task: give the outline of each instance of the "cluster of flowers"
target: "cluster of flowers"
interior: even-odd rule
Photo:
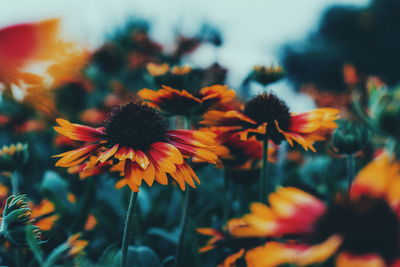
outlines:
[[[223,250],[221,266],[278,266],[284,264],[309,265],[318,263],[333,264],[340,267],[354,266],[399,267],[399,222],[400,184],[397,141],[399,131],[395,122],[399,114],[397,102],[398,93],[390,91],[373,79],[369,85],[369,115],[359,100],[361,91],[354,90],[355,110],[363,123],[343,121],[337,126],[340,111],[336,108],[324,107],[301,113],[291,113],[286,103],[267,89],[246,101],[212,74],[223,72],[221,66],[215,64],[206,71],[195,70],[190,67],[160,62],[156,55],[162,54],[162,48],[150,39],[144,31],[135,31],[129,40],[136,50],[122,56],[114,46],[108,43],[94,53],[62,41],[57,36],[58,20],[50,20],[45,22],[15,25],[0,30],[0,80],[5,98],[19,102],[16,90],[23,90],[22,106],[33,108],[48,119],[58,134],[54,142],[63,153],[52,156],[58,158],[55,167],[65,167],[71,176],[77,175],[87,183],[104,174],[115,174],[118,178],[114,184],[117,189],[127,187],[131,193],[123,236],[121,253],[112,264],[126,266],[133,256],[128,257],[135,206],[139,191],[153,190],[156,185],[175,185],[187,192],[174,266],[183,266],[181,257],[184,247],[191,188],[195,189],[200,183],[207,184],[213,177],[200,180],[196,173],[207,162],[225,170],[225,182],[238,181],[244,189],[252,175],[260,192],[257,202],[250,205],[250,213],[228,220],[231,213],[230,201],[235,201],[229,193],[229,186],[225,186],[222,225],[218,228],[197,228],[198,233],[212,237],[200,251]],[[1,237],[14,249],[29,247],[40,266],[49,266],[82,253],[89,242],[81,239],[79,231],[90,232],[108,216],[92,214],[89,209],[97,204],[86,196],[78,204],[72,192],[66,193],[63,201],[54,202],[42,197],[38,205],[19,193],[25,186],[20,173],[30,161],[27,144],[18,143],[3,147],[0,151],[0,172],[11,181],[11,186],[0,186],[0,196],[3,212],[0,230]],[[302,187],[286,186],[272,177],[269,164],[282,161],[282,156],[296,158],[300,147],[307,151],[317,152],[316,143],[328,139],[337,127],[332,139],[332,154],[344,154],[347,161],[348,185],[345,190],[328,192],[336,196],[326,201],[313,190]],[[387,139],[390,147],[360,171],[354,180],[354,162],[368,139],[367,126],[374,129]],[[65,214],[77,214],[72,233],[45,257],[40,247],[47,242],[41,232],[51,231],[65,215],[60,215],[64,209]],[[0,115],[0,126],[18,133],[46,129],[42,119],[30,124],[23,118],[16,119],[13,114]],[[248,76],[263,87],[275,82],[284,76],[282,67],[258,67]],[[140,71],[149,82],[149,87],[135,91],[126,90],[124,83],[111,77],[124,76],[122,66],[128,66],[130,75]],[[77,112],[87,103],[71,103],[72,109],[62,101],[72,96],[71,102],[90,92],[102,95],[99,107]],[[172,63],[199,46],[200,39],[192,39],[192,43],[182,37],[180,45],[169,57]],[[48,67],[42,75],[26,72],[25,68],[30,62],[51,61]],[[112,93],[105,96],[94,89],[99,84],[110,86]],[[53,179],[49,178],[44,189],[61,194]],[[84,68],[91,68],[94,82],[81,72]],[[286,154],[282,153],[285,141],[294,149]],[[88,65],[96,63],[95,70]]]

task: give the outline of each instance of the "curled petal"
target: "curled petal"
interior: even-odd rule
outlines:
[[[101,130],[86,126],[78,124],[73,124],[66,120],[62,119],[56,119],[57,123],[62,127],[54,127],[55,131],[56,131],[61,134],[66,136],[71,139],[74,140],[89,142],[94,142],[99,141],[104,137],[104,133]]]

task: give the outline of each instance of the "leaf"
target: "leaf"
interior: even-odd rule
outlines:
[[[108,246],[103,253],[98,262],[97,267],[102,267],[115,266],[113,265],[118,266],[119,264],[120,263],[115,260],[121,260],[119,256],[118,258],[119,249],[116,244],[111,244],[113,245]]]
[[[53,171],[47,170],[44,175],[44,177],[41,186],[44,194],[48,196],[49,200],[55,204],[56,208],[60,213],[64,213],[64,211],[68,210],[69,204],[67,198],[67,194],[69,190],[67,182],[62,179],[59,174]]]
[[[29,247],[33,253],[35,258],[40,265],[44,264],[43,263],[43,252],[40,247],[39,244],[39,242],[35,237],[33,233],[33,227],[27,227],[26,231],[26,235],[27,243]]]
[[[162,266],[161,262],[159,258],[156,254],[151,248],[143,246],[136,247],[132,246],[129,246],[128,250],[127,259],[127,266],[148,267],[160,267]]]
[[[67,252],[70,248],[70,247],[68,244],[64,243],[55,248],[47,258],[42,267],[53,267],[57,261],[63,257]]]
[[[178,242],[178,232],[170,233],[160,228],[151,228],[150,230],[149,228],[148,234],[156,235],[159,236],[164,239],[174,244],[177,244]]]

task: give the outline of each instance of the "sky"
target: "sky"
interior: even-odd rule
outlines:
[[[104,41],[107,34],[120,25],[128,18],[134,16],[149,20],[152,24],[151,34],[154,39],[167,47],[172,45],[174,34],[178,31],[188,35],[194,34],[200,27],[203,22],[209,22],[216,26],[223,32],[224,44],[217,52],[210,46],[206,45],[202,47],[186,60],[189,65],[204,67],[213,63],[217,56],[218,62],[229,69],[228,84],[236,88],[254,65],[262,65],[279,64],[279,50],[286,42],[301,40],[314,30],[318,23],[324,10],[328,7],[335,4],[343,4],[363,6],[367,4],[369,0],[207,0],[198,1],[191,0],[2,0],[0,11],[0,27],[22,22],[26,22],[57,17],[61,18],[65,38],[76,40],[92,48],[96,48]],[[294,100],[291,85],[283,81],[273,86],[277,94],[289,99],[289,104],[300,110],[310,105],[310,100],[304,96],[297,96]],[[256,92],[262,89],[256,87],[252,89]]]

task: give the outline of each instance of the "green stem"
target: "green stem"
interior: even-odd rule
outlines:
[[[229,215],[229,178],[229,172],[225,167],[224,172],[224,195],[223,212],[223,217],[225,223],[228,219]]]
[[[355,159],[354,154],[348,154],[347,156],[346,154],[347,172],[347,191],[348,195],[350,195],[351,185],[355,175]]]
[[[17,248],[16,247],[15,252],[14,256],[15,254],[16,267],[23,267],[24,265],[24,257],[22,248]]]
[[[187,188],[185,193],[184,200],[183,209],[180,226],[181,224],[181,226],[178,243],[175,256],[174,267],[182,266],[181,264],[182,260],[182,256],[184,248],[185,238],[187,232],[186,230],[188,222],[188,218],[189,218],[188,214],[191,190]]]
[[[138,192],[133,192],[132,190],[130,198],[128,210],[125,223],[123,236],[122,247],[122,254],[121,267],[126,267],[127,265],[127,255],[129,244],[131,239],[130,237],[132,230],[132,225],[134,212],[137,200],[138,194]]]
[[[262,141],[263,145],[262,164],[259,187],[259,201],[263,203],[266,203],[266,197],[268,192],[267,188],[267,184],[268,180],[267,181],[268,171],[268,146],[269,140],[266,136],[265,139]]]
[[[12,192],[12,194],[16,196],[20,194],[19,189],[19,184],[20,176],[18,171],[17,170],[13,172],[11,176]]]

